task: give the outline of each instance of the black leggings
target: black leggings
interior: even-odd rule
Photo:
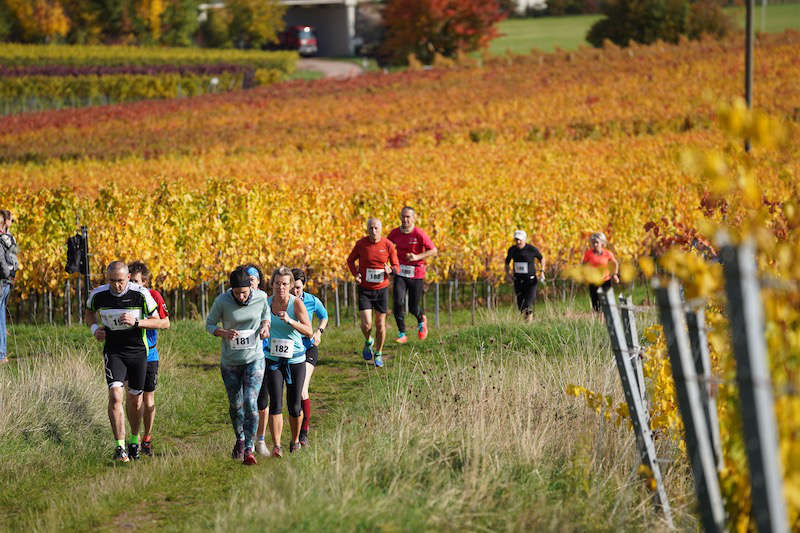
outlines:
[[[277,363],[267,358],[262,390],[266,384],[269,398],[269,415],[277,415],[282,413],[282,407],[283,385],[285,380],[290,381],[287,385],[287,400],[289,415],[295,418],[300,416],[302,404],[302,388],[304,383],[306,371],[305,363],[289,364],[285,362]],[[259,401],[259,409],[266,408]]]
[[[528,279],[520,277],[519,278],[515,277],[514,282],[514,289],[516,297],[517,308],[522,312],[531,312],[533,309],[536,297],[537,286],[538,282],[537,278]]]
[[[610,286],[611,288],[612,281],[610,278],[601,285],[597,285],[589,284],[589,289],[592,307],[595,312],[601,312],[602,310],[600,304],[600,298],[598,294],[598,288],[602,288],[605,292]]]
[[[422,312],[420,308],[420,303],[422,299],[424,278],[408,278],[397,275],[394,277],[393,296],[393,312],[399,332],[405,332],[405,299],[407,294],[409,313],[417,318],[419,324],[422,320]]]

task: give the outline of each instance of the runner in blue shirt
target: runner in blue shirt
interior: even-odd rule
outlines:
[[[146,329],[148,348],[146,375],[142,398],[142,411],[141,416],[143,424],[143,434],[141,451],[144,455],[152,456],[152,438],[151,434],[155,413],[155,391],[158,379],[159,354],[157,346],[158,329]],[[151,274],[144,262],[136,261],[128,265],[132,282],[147,288],[157,305],[158,315],[161,322],[159,328],[166,329],[170,327],[169,316],[165,302],[162,296],[157,290],[150,288]]]
[[[309,384],[318,360],[318,348],[323,333],[328,322],[328,315],[324,304],[314,295],[304,292],[306,279],[304,271],[295,267],[292,271],[294,278],[294,286],[291,292],[294,296],[302,300],[306,308],[310,322],[316,316],[319,320],[319,324],[312,337],[303,337],[303,342],[306,349],[306,372],[301,394],[302,400],[303,419],[299,437],[299,441],[302,446],[308,446],[308,436],[310,412]]]

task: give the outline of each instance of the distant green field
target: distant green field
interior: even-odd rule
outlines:
[[[574,49],[581,45],[588,45],[585,36],[592,24],[601,18],[601,15],[576,15],[578,16],[547,17],[507,20],[499,24],[501,36],[490,43],[490,51],[498,55],[510,50],[516,53],[527,53],[533,48],[551,52],[556,46],[565,49]],[[781,4],[767,7],[764,28],[766,32],[780,32],[789,28],[800,29],[800,4]],[[740,24],[744,26],[744,8],[737,7],[726,9]],[[761,8],[757,7],[755,14],[755,31],[761,31]]]

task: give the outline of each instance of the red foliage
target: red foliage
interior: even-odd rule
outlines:
[[[470,52],[487,46],[489,41],[499,35],[494,25],[505,17],[497,0],[389,0],[383,14],[387,30],[387,38],[383,46],[383,53],[391,62],[400,63],[405,62],[409,54],[414,54],[424,63],[431,63],[435,55],[452,56],[459,52]]]

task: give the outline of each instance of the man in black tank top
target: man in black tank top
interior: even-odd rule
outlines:
[[[527,236],[523,230],[516,230],[513,235],[515,244],[509,248],[505,261],[505,272],[507,278],[511,277],[510,270],[510,262],[514,262],[513,280],[517,306],[526,321],[530,323],[532,319],[538,281],[536,271],[535,260],[540,261],[540,278],[544,282],[544,260],[538,249],[530,244],[526,244]]]

